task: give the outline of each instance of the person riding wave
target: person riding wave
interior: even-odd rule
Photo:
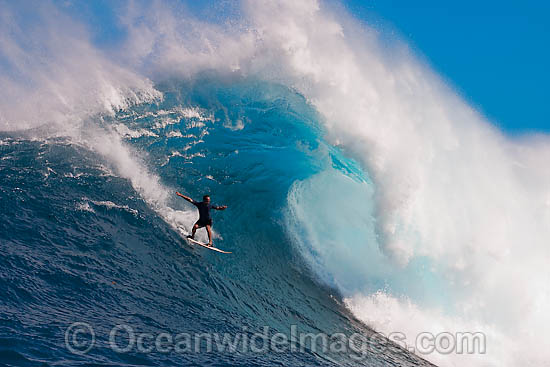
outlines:
[[[212,220],[210,212],[211,209],[220,210],[224,210],[228,207],[226,205],[220,206],[212,205],[210,201],[210,195],[203,195],[203,201],[199,202],[193,200],[193,199],[178,192],[176,192],[177,195],[183,198],[188,201],[192,204],[196,206],[199,212],[199,218],[197,222],[193,225],[191,235],[186,236],[189,238],[194,239],[195,234],[197,229],[205,227],[207,231],[209,240],[208,246],[213,246],[211,228],[212,224]]]

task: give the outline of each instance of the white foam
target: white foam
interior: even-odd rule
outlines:
[[[171,138],[179,138],[183,137],[182,133],[179,131],[171,131],[166,134],[166,137]]]
[[[98,206],[102,206],[107,208],[110,209],[121,209],[130,213],[134,215],[135,216],[136,216],[140,213],[135,209],[128,207],[130,206],[124,205],[118,205],[111,201],[91,201],[94,205]]]
[[[108,55],[91,44],[89,36],[83,27],[49,2],[41,2],[32,6],[35,23],[22,28],[24,14],[31,10],[27,4],[11,3],[5,4],[0,15],[0,60],[14,69],[0,69],[0,108],[1,112],[0,131],[12,131],[42,127],[33,131],[31,138],[42,140],[52,137],[66,137],[70,143],[89,149],[103,158],[105,164],[98,167],[108,175],[115,175],[128,179],[132,186],[153,209],[175,228],[179,219],[191,216],[190,212],[177,211],[169,207],[169,197],[175,192],[162,184],[159,177],[148,169],[143,157],[122,141],[122,137],[156,136],[146,129],[132,130],[121,124],[105,129],[95,122],[101,114],[113,114],[134,104],[156,102],[163,97],[149,79],[114,61],[113,55]],[[198,119],[208,119],[194,109],[178,109],[174,113]],[[175,111],[159,111],[155,114],[162,117]],[[109,202],[99,201],[95,204],[110,206]],[[87,210],[86,204],[79,209]]]
[[[90,212],[95,213],[95,211],[90,207],[89,202],[85,201],[85,202],[78,203],[76,207],[77,209],[77,210]]]
[[[112,113],[133,104],[162,98],[162,94],[153,88],[151,81],[111,61],[109,57],[91,45],[84,27],[75,22],[48,2],[33,5],[13,3],[3,5],[0,24],[0,61],[8,67],[0,69],[0,84],[2,88],[0,102],[3,117],[0,121],[0,130],[7,131],[22,130],[46,124],[64,129],[78,124],[84,115],[90,116],[98,113]],[[25,25],[25,13],[32,11],[34,23]]]
[[[202,109],[197,107],[189,107],[187,108],[182,108],[179,110],[179,114],[183,117],[187,119],[192,119],[197,120],[203,122],[210,121],[214,121],[214,120],[213,116]]]
[[[50,5],[37,5],[33,10],[43,22],[38,28],[18,29],[18,18],[9,6],[2,10],[0,25],[0,56],[10,65],[25,65],[11,73],[0,73],[0,129],[13,130],[39,126],[49,120],[73,140],[100,154],[117,175],[128,179],[143,199],[174,227],[192,220],[193,213],[175,211],[169,207],[172,190],[163,185],[157,175],[147,168],[146,159],[124,143],[118,134],[84,123],[86,116],[115,111],[133,104],[162,98],[145,75],[190,76],[202,70],[233,72],[282,83],[303,94],[322,115],[328,140],[358,160],[369,171],[374,183],[374,218],[379,238],[373,241],[386,265],[376,274],[345,263],[337,264],[322,240],[299,248],[317,273],[337,284],[346,297],[348,306],[361,318],[379,328],[414,330],[437,328],[483,328],[491,337],[485,359],[466,362],[470,365],[488,366],[496,360],[501,366],[544,365],[550,358],[543,335],[550,324],[550,275],[547,269],[550,262],[550,169],[550,142],[547,136],[512,138],[504,136],[409,52],[404,44],[395,44],[389,48],[378,40],[377,32],[329,9],[317,1],[263,0],[245,2],[244,20],[233,29],[202,23],[160,4],[131,3],[120,16],[129,38],[119,54],[106,55],[92,46],[82,28]],[[397,284],[413,263],[424,260],[431,265],[422,271],[440,279],[444,302],[428,304],[417,294],[408,294],[407,289],[386,293],[386,299],[369,289],[359,290],[356,283],[370,284],[369,276],[386,276]],[[163,128],[184,118],[207,134],[206,123],[215,119],[193,109],[159,115],[158,128]],[[445,365],[461,363],[460,356],[426,356]],[[366,194],[355,199],[360,204],[367,204],[371,198]],[[410,290],[424,287],[432,294],[431,284],[421,282]],[[368,314],[376,315],[390,322],[377,324]],[[329,210],[320,210],[316,215],[332,215]],[[12,76],[23,75],[22,81]]]
[[[158,113],[150,113],[151,116],[160,117],[155,123],[154,128],[159,129],[163,129],[170,125],[178,124],[183,119],[188,120],[185,124],[187,128],[201,128],[206,126],[205,122],[214,122],[215,120],[213,116],[205,110],[198,107],[186,107],[184,108],[179,106],[165,112],[164,110]],[[148,115],[144,115],[143,117]]]
[[[371,30],[360,27],[347,17],[340,17],[328,12],[316,1],[263,1],[251,3],[248,9],[264,45],[283,73],[278,77],[305,95],[324,117],[329,140],[362,163],[372,176],[376,189],[376,222],[380,237],[376,244],[389,265],[382,274],[395,281],[408,274],[405,270],[417,261],[427,261],[433,267],[419,270],[431,278],[437,277],[441,283],[437,289],[422,281],[409,289],[425,287],[427,293],[443,290],[440,313],[433,313],[429,305],[417,293],[411,307],[388,307],[385,303],[361,302],[371,296],[370,291],[345,292],[359,281],[369,284],[368,272],[336,262],[342,258],[328,256],[332,242],[318,241],[314,243],[328,248],[309,247],[303,252],[317,272],[324,278],[331,277],[348,298],[354,312],[372,325],[372,319],[366,315],[388,315],[392,331],[407,330],[413,321],[406,317],[408,309],[425,315],[415,330],[429,330],[442,323],[448,328],[464,328],[468,331],[480,327],[490,335],[488,354],[468,363],[485,366],[496,360],[498,365],[541,364],[550,359],[550,354],[539,337],[550,324],[550,317],[540,310],[550,307],[550,274],[545,270],[550,262],[548,243],[550,239],[549,209],[546,204],[550,190],[550,172],[543,163],[550,159],[550,140],[545,136],[511,139],[500,133],[403,47],[390,51],[384,49]],[[444,365],[466,364],[461,355],[426,355]],[[314,215],[337,216],[329,209],[316,211]],[[368,204],[369,196],[356,197],[357,205]],[[399,289],[392,297],[407,296],[407,290]],[[464,323],[445,322],[446,318],[465,320]],[[356,230],[345,226],[334,231]],[[368,246],[359,240],[358,246]]]
[[[127,138],[139,138],[144,136],[153,137],[158,137],[158,135],[151,131],[146,129],[140,128],[142,129],[131,129],[126,126],[127,125],[121,124],[115,124],[114,123],[113,128],[120,136]]]

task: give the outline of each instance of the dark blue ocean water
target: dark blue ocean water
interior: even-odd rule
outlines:
[[[24,133],[0,135],[0,364],[14,366],[87,366],[98,365],[165,366],[186,365],[209,366],[318,366],[408,366],[429,364],[376,336],[344,307],[337,291],[319,282],[297,252],[284,218],[289,189],[296,180],[304,180],[329,166],[346,173],[356,169],[352,162],[324,142],[318,116],[303,97],[286,87],[252,80],[205,76],[189,81],[168,81],[155,86],[164,93],[164,100],[119,111],[115,116],[95,116],[88,124],[122,134],[124,143],[170,192],[178,190],[198,199],[207,192],[215,203],[229,205],[226,211],[213,213],[217,247],[234,252],[228,256],[188,245],[124,175],[118,174],[116,164],[71,138]],[[261,334],[270,337],[279,332],[291,338],[292,330],[301,333],[322,333],[345,339],[356,333],[369,338],[360,354],[337,346],[329,350],[298,342],[291,347],[262,349],[262,338],[255,338],[256,348],[239,346],[235,351],[208,350],[209,338],[225,334],[243,340]],[[185,202],[174,195],[169,198],[169,207],[181,211],[194,210]],[[176,349],[176,342],[197,334],[209,334],[189,349],[183,341]],[[113,350],[112,341],[120,348],[130,344],[129,351]],[[93,329],[93,340],[89,329],[73,334],[80,327]],[[154,343],[162,332],[161,342],[160,347]],[[114,335],[110,336],[117,325],[122,325]]]

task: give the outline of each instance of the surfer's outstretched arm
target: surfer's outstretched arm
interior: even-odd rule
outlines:
[[[178,192],[176,192],[176,196],[177,195],[183,198],[193,204],[195,203],[194,200],[189,197],[182,194]]]
[[[227,205],[222,205],[224,206],[213,206],[212,208],[216,210],[225,210],[227,207]]]

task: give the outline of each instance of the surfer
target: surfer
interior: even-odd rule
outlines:
[[[199,211],[199,218],[197,222],[193,225],[191,234],[186,237],[193,239],[197,229],[205,226],[208,234],[209,241],[208,246],[213,246],[212,239],[211,228],[212,224],[212,220],[210,212],[211,209],[220,210],[224,210],[228,207],[226,205],[222,206],[216,206],[211,204],[209,195],[203,195],[203,201],[201,202],[194,201],[193,199],[178,192],[176,192],[177,195],[183,198],[191,203],[196,206]]]

